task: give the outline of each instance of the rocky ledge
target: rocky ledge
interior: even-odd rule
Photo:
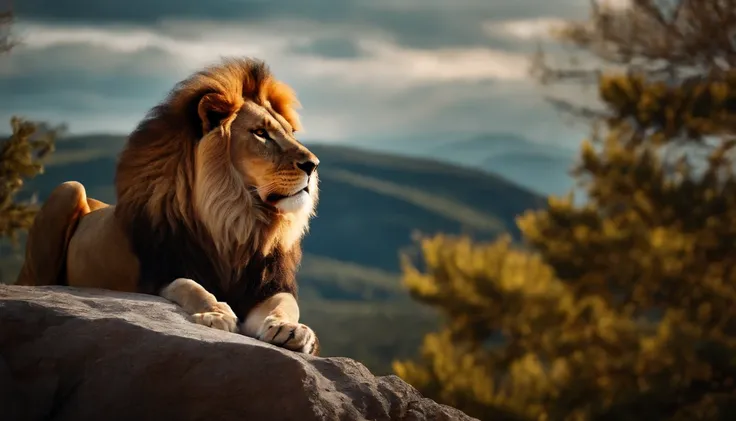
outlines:
[[[0,419],[7,421],[44,420],[104,421],[121,420],[296,420],[472,420],[457,410],[422,397],[415,389],[395,376],[375,377],[361,364],[346,358],[318,358],[294,353],[242,336],[195,325],[174,305],[158,297],[62,287],[36,287],[0,286]]]

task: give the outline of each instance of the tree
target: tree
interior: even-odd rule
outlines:
[[[579,162],[573,172],[588,195],[586,203],[576,206],[573,195],[549,199],[547,209],[528,212],[517,220],[526,242],[524,250],[505,237],[491,244],[477,244],[466,238],[438,236],[421,240],[422,261],[416,262],[404,256],[404,282],[415,298],[439,309],[447,321],[442,331],[426,337],[418,360],[394,363],[395,372],[432,397],[484,419],[555,420],[736,420],[736,187],[732,150],[736,142],[736,44],[736,0],[632,0],[628,9],[613,9],[594,3],[588,21],[568,23],[556,36],[591,55],[598,67],[550,68],[541,54],[535,72],[546,83],[597,84],[598,105],[590,107],[554,98],[553,103],[594,123],[592,139],[582,143]]]
[[[19,200],[18,196],[24,185],[24,180],[30,179],[43,172],[42,162],[53,150],[55,137],[59,129],[50,129],[43,124],[31,122],[15,117],[10,121],[14,134],[0,143],[0,238],[10,238],[13,243],[17,243],[19,233],[27,231],[31,226],[38,208],[34,200]]]
[[[43,161],[53,151],[55,138],[65,128],[61,127],[51,127],[44,123],[27,121],[14,116],[11,121],[12,134],[7,138],[0,141],[0,238],[7,238],[17,245],[19,234],[30,228],[38,208],[34,200],[23,200],[18,196],[22,191],[25,180],[30,179],[43,172]],[[16,44],[9,31],[13,18],[12,11],[0,12],[0,53],[9,52]]]

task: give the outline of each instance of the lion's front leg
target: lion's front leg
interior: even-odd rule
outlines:
[[[289,293],[278,293],[265,300],[250,311],[241,329],[242,334],[294,351],[315,355],[319,353],[319,341],[313,330],[307,326],[298,322],[300,314],[298,305],[293,295]]]
[[[237,317],[229,305],[224,302],[218,302],[215,296],[207,291],[204,287],[190,279],[182,278],[178,278],[166,287],[160,293],[161,296],[177,304],[184,309],[184,311],[191,315],[195,323],[221,330],[232,332],[237,332]]]

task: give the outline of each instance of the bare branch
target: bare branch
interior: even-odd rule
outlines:
[[[10,30],[14,21],[14,15],[12,9],[8,8],[8,9],[0,12],[0,54],[9,52],[17,44],[10,34]]]

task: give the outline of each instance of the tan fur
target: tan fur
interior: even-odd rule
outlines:
[[[192,315],[196,323],[212,327],[231,332],[237,332],[237,317],[230,307],[225,303],[218,302],[215,296],[208,292],[200,285],[192,280],[184,278],[179,278],[162,290],[161,296],[181,306],[187,313]]]
[[[229,283],[256,255],[267,256],[278,249],[280,255],[289,254],[307,230],[318,199],[318,177],[296,167],[308,162],[318,164],[318,159],[294,138],[293,132],[301,127],[295,107],[299,105],[294,93],[287,85],[274,79],[264,66],[252,60],[226,60],[223,64],[206,69],[181,82],[163,103],[153,109],[133,133],[120,156],[116,175],[117,205],[113,207],[87,197],[82,185],[74,182],[65,183],[54,191],[42,208],[29,234],[25,263],[18,282],[27,285],[66,283],[71,286],[94,287],[125,291],[142,291],[142,264],[148,245],[172,236],[191,238],[205,255],[196,257],[211,262],[223,292],[229,291]],[[177,281],[176,285],[152,292],[164,294],[184,307],[199,299],[206,303],[191,311],[201,314],[218,303],[203,287],[193,287],[189,280]],[[293,197],[271,204],[266,199],[273,193]],[[260,127],[268,131],[268,140],[258,135]],[[308,194],[294,194],[308,183]],[[174,278],[156,281],[165,285],[174,282]],[[157,254],[162,249],[151,246]]]
[[[116,219],[114,213],[114,207],[107,206],[82,216],[72,238],[70,239],[67,260],[66,278],[69,286],[88,287],[132,292],[137,290],[139,264],[131,249],[127,235]]]
[[[286,293],[279,293],[269,298],[254,308],[249,314],[242,327],[243,334],[273,343],[278,343],[291,341],[296,345],[290,348],[305,353],[316,354],[319,350],[319,343],[313,331],[304,324],[299,323],[300,311],[297,303],[293,295]]]
[[[24,263],[19,274],[16,284],[21,285],[53,285],[58,283],[59,273],[64,270],[69,242],[79,221],[80,217],[90,212],[90,206],[87,199],[85,189],[79,182],[64,182],[51,193],[34,220],[27,239]]]
[[[277,294],[262,303],[253,310],[245,321],[243,326],[243,330],[246,335],[255,337],[263,333],[263,320],[269,317],[287,321],[294,323],[298,323],[300,316],[299,307],[291,294]]]

